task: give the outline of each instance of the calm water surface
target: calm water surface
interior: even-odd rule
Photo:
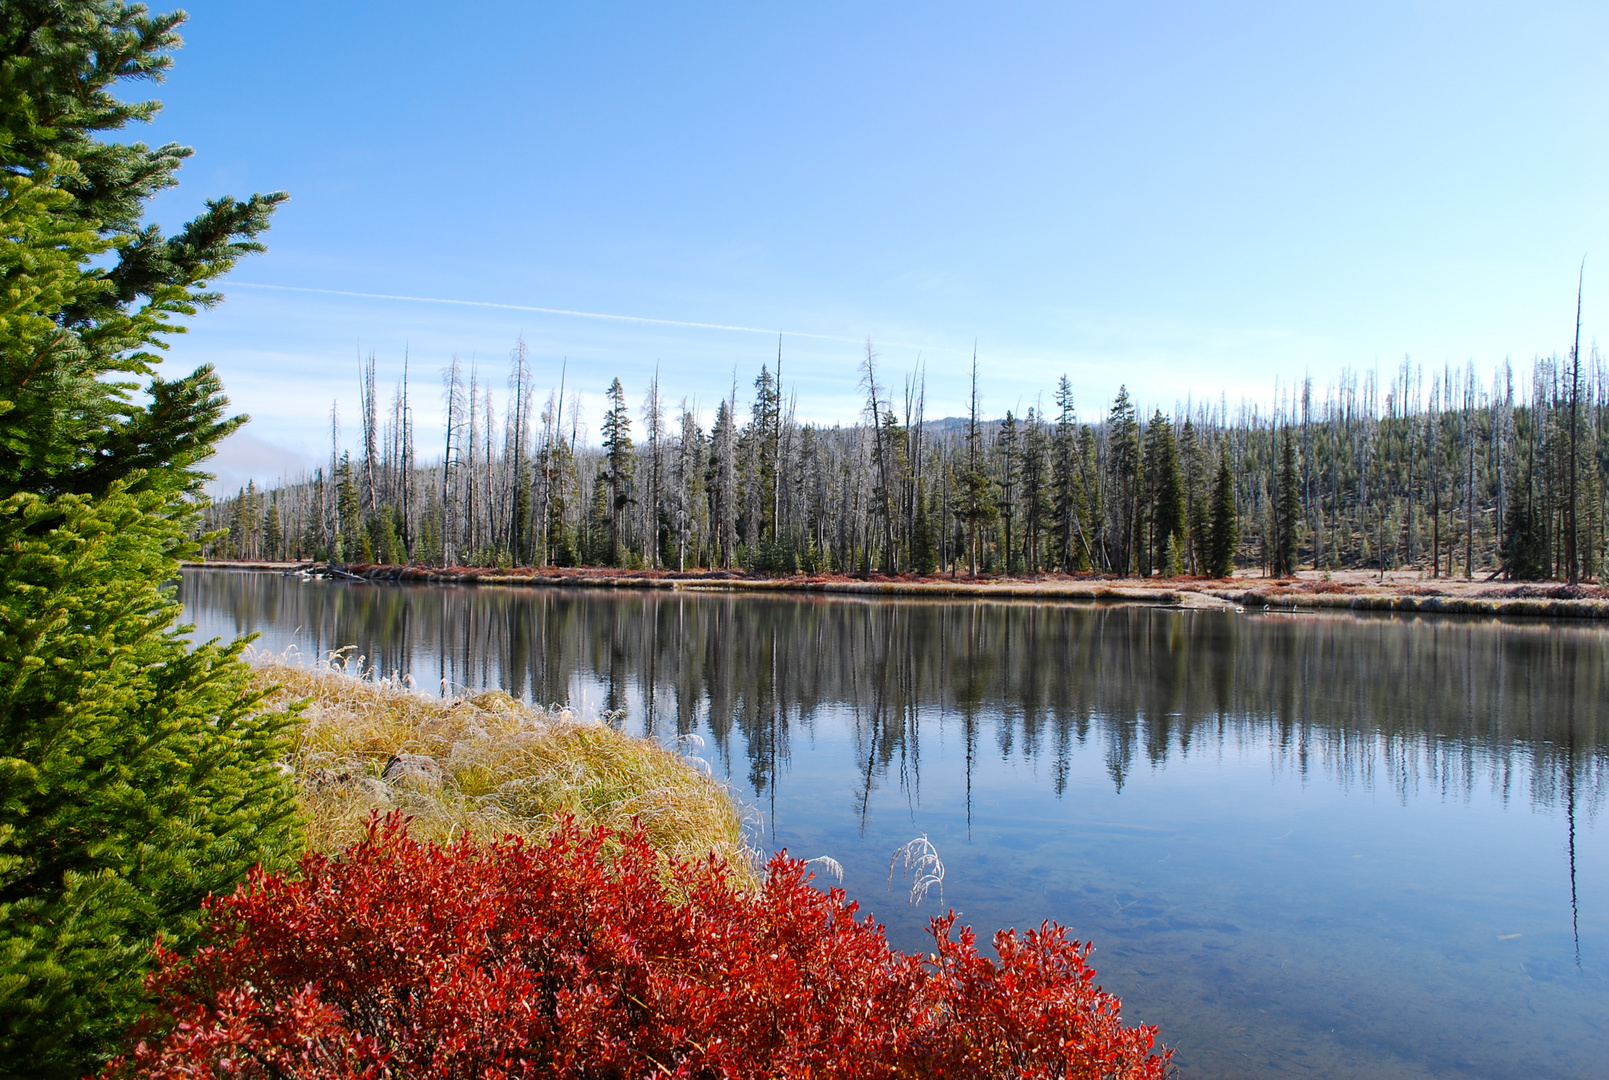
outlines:
[[[841,861],[848,893],[887,926],[896,946],[919,950],[938,897],[916,910],[887,878],[892,851],[925,832],[947,864],[943,903],[983,932],[1057,919],[1094,944],[1101,984],[1123,997],[1126,1019],[1157,1023],[1185,1077],[1609,1077],[1609,851],[1603,823],[1609,764],[1609,629],[1542,622],[1189,612],[1132,607],[335,584],[232,571],[185,571],[180,594],[201,637],[262,633],[261,647],[311,656],[350,645],[381,671],[408,673],[423,689],[500,687],[525,698],[610,713],[625,730],[666,740],[697,733],[704,758],[750,808],[761,846]]]

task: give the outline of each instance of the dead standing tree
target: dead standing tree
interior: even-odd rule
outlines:
[[[868,338],[861,368],[861,385],[867,396],[866,410],[870,417],[874,459],[877,475],[876,506],[881,522],[882,563],[885,570],[893,573],[897,568],[894,531],[895,519],[892,490],[891,446],[885,432],[880,400],[882,391],[876,380],[875,365],[877,356]]]
[[[466,400],[459,358],[455,354],[444,371],[445,441],[442,468],[442,562],[446,567],[456,565],[458,553],[457,539],[462,529],[460,504],[461,473],[466,413],[473,410]]]
[[[1582,296],[1584,281],[1584,255],[1578,275],[1578,297],[1574,341],[1570,356],[1569,425],[1568,452],[1569,456],[1564,534],[1566,579],[1572,585],[1580,581],[1580,562],[1577,549],[1578,539],[1579,409],[1581,390],[1580,365],[1580,343]]]

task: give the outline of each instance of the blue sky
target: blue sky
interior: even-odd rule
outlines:
[[[615,375],[636,402],[657,366],[666,395],[711,407],[737,378],[745,390],[783,332],[784,372],[805,419],[849,420],[857,413],[856,366],[870,337],[890,382],[925,364],[930,416],[961,412],[974,339],[987,411],[1024,408],[1068,374],[1084,415],[1098,415],[1120,383],[1165,411],[1186,395],[1270,400],[1276,380],[1331,382],[1341,370],[1473,362],[1479,370],[1569,348],[1577,263],[1587,254],[1586,335],[1609,316],[1609,224],[1605,211],[1609,6],[1598,4],[762,4],[749,5],[237,3],[197,0],[154,127],[133,134],[198,150],[154,212],[171,229],[210,195],[289,190],[263,255],[222,283],[229,301],[199,318],[171,352],[176,367],[212,360],[253,424],[218,461],[224,479],[267,474],[322,453],[332,398],[355,418],[359,353],[376,352],[383,383],[398,375],[406,348],[417,380],[422,444],[432,445],[440,368],[455,352],[501,386],[516,336],[527,340],[540,383],[556,382],[560,361],[594,406]]]

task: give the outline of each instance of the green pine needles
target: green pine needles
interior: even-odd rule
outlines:
[[[279,865],[298,854],[292,790],[275,765],[278,732],[289,716],[260,709],[236,645],[187,650],[172,628],[179,609],[159,583],[175,572],[183,528],[164,496],[115,490],[106,497],[14,495],[0,507],[0,748],[0,993],[0,1062],[24,1076],[79,1076],[113,1043],[140,1007],[140,984],[156,934],[182,948],[206,894],[228,892],[255,862]]]
[[[1207,541],[1206,573],[1211,577],[1228,578],[1234,573],[1234,557],[1239,539],[1233,475],[1230,466],[1230,456],[1226,447],[1220,450],[1218,468],[1211,495]]]
[[[173,238],[142,221],[149,197],[172,184],[188,148],[113,142],[104,134],[155,114],[156,103],[119,101],[116,84],[162,76],[183,15],[152,16],[141,6],[101,0],[9,0],[0,7],[0,1076],[77,1077],[94,1070],[142,1006],[142,982],[156,937],[183,949],[193,932],[199,903],[209,892],[227,892],[253,864],[283,865],[299,848],[291,786],[275,765],[285,713],[264,709],[234,646],[189,649],[173,627],[179,610],[168,589],[195,521],[200,463],[244,418],[228,418],[217,378],[208,366],[173,381],[157,377],[152,364],[175,320],[218,302],[208,283],[254,250],[282,193],[213,201]]]

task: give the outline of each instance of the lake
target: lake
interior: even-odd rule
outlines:
[[[501,688],[530,701],[567,704],[634,733],[674,743],[703,758],[748,809],[759,847],[839,860],[846,889],[904,950],[924,949],[926,919],[950,906],[981,933],[1057,920],[1091,942],[1101,985],[1123,998],[1125,1020],[1157,1023],[1184,1077],[1581,1078],[1609,1076],[1609,863],[1602,818],[1609,781],[1609,627],[1516,620],[1192,611],[1070,603],[945,601],[653,591],[340,584],[255,572],[186,569],[179,591],[200,638],[260,633],[259,648],[311,658],[343,647],[427,690]],[[943,889],[915,908],[888,863],[896,848],[925,833],[947,866]]]

